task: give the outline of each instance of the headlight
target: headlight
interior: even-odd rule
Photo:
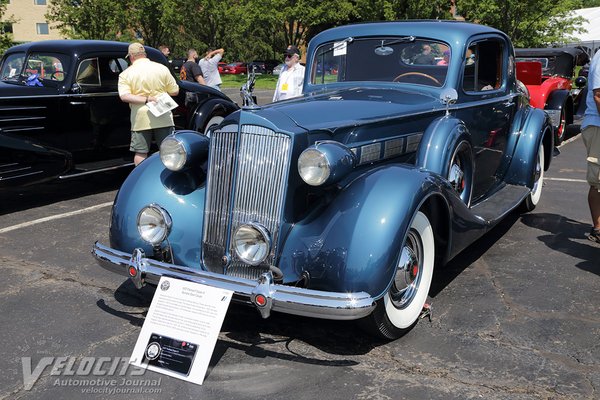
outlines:
[[[324,141],[316,144],[303,151],[298,160],[298,171],[302,179],[308,184],[312,186],[318,186],[337,182],[347,175],[354,167],[356,163],[356,157],[349,148],[339,142],[331,141]]]
[[[330,177],[330,164],[325,154],[315,148],[309,148],[300,155],[298,162],[298,169],[301,177],[308,185],[317,186],[321,185]]]
[[[241,261],[253,265],[257,265],[264,261],[270,253],[271,247],[271,240],[268,231],[260,225],[256,224],[244,224],[239,227],[234,234],[233,241],[234,250]]]
[[[181,170],[186,163],[187,159],[187,155],[186,150],[182,142],[180,142],[177,138],[173,136],[169,136],[163,140],[160,146],[160,157],[162,161],[166,168],[173,171],[177,171]]]
[[[151,204],[145,207],[139,212],[137,220],[138,230],[143,240],[144,240],[152,245],[157,245],[163,242],[167,237],[170,231],[172,224],[171,218],[165,209],[155,204]]]

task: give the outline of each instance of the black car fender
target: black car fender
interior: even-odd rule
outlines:
[[[561,110],[565,109],[566,123],[569,124],[573,124],[573,101],[571,97],[570,91],[566,90],[557,90],[550,93],[547,100],[546,104],[545,109],[550,110]]]
[[[190,129],[195,130],[201,133],[205,133],[206,126],[210,119],[215,116],[219,116],[224,117],[240,108],[233,102],[218,98],[214,98],[206,101],[206,102],[199,104],[197,108],[194,111],[190,121]]]

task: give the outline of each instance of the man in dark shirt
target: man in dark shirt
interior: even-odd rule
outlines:
[[[198,56],[197,52],[193,49],[189,49],[187,61],[183,64],[180,70],[180,79],[192,82],[196,82],[204,85],[205,83],[202,70],[197,62]]]

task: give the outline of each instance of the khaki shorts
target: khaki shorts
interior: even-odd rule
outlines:
[[[174,132],[174,127],[165,127],[139,131],[131,131],[131,138],[130,151],[138,153],[147,154],[149,153],[152,141],[153,136],[158,146],[160,146],[160,143],[169,135]]]
[[[600,127],[596,126],[587,126],[582,132],[582,137],[587,150],[587,180],[589,184],[600,191]]]

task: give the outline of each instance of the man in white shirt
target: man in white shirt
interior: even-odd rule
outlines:
[[[221,48],[219,49],[207,52],[204,58],[201,59],[198,63],[202,70],[204,74],[204,78],[207,85],[219,90],[222,82],[218,69],[218,64],[221,60],[225,50]]]
[[[303,83],[304,79],[305,67],[300,64],[300,52],[297,46],[289,45],[285,52],[285,66],[283,67],[279,76],[273,99],[274,102],[300,96],[302,92]]]

